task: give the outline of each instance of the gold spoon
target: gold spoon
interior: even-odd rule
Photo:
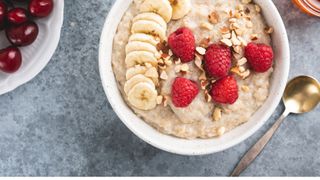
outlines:
[[[305,76],[300,76],[291,80],[287,85],[283,96],[283,100],[285,107],[285,111],[281,116],[267,132],[260,138],[256,144],[252,146],[250,150],[245,154],[231,174],[231,176],[239,176],[255,159],[260,153],[266,145],[270,140],[276,131],[287,116],[291,113],[299,114],[308,112],[312,110],[316,107],[320,100],[320,86],[319,82],[315,79],[311,77]]]

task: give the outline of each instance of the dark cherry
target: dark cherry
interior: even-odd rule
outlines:
[[[0,70],[7,73],[13,73],[17,71],[20,67],[22,63],[22,58],[20,50],[16,47],[11,46],[4,49],[0,50]]]
[[[31,44],[34,42],[38,35],[39,31],[38,25],[34,22],[32,21],[28,21],[24,23],[19,25],[11,26],[10,27],[6,29],[6,35],[11,44],[15,45],[16,46],[26,46]]]
[[[10,10],[9,10],[7,14],[7,19],[9,23],[14,24],[16,25],[21,24],[28,21],[28,13],[26,9],[22,8],[14,8]]]
[[[35,17],[39,17],[39,18],[48,16],[52,11],[54,5],[53,0],[31,0],[28,8],[31,15]]]
[[[5,19],[7,12],[7,6],[4,2],[0,0],[0,29],[1,31],[4,27],[5,25],[5,21],[6,17]]]

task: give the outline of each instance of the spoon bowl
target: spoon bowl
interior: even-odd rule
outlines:
[[[238,164],[234,170],[231,174],[231,176],[239,176],[241,172],[247,168],[255,159],[262,151],[286,117],[291,113],[299,114],[308,112],[312,110],[317,106],[320,101],[320,86],[319,82],[315,79],[311,77],[307,76],[299,76],[289,81],[286,87],[283,97],[283,101],[285,105],[285,110],[278,120],[274,123],[270,129],[253,145],[243,157]]]
[[[286,108],[289,112],[299,114],[308,112],[312,110],[316,107],[320,100],[320,86],[319,82],[315,79],[311,77],[307,76],[300,76],[291,80],[286,87],[285,92],[283,96],[283,101],[286,107]]]

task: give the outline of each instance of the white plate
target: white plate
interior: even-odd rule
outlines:
[[[61,28],[63,23],[64,0],[54,0],[54,8],[52,12],[48,17],[41,19],[37,19],[36,22],[39,27],[39,33],[38,37],[33,44],[25,47],[20,48],[22,55],[23,60],[21,68],[16,72],[12,74],[7,74],[0,71],[0,95],[11,91],[34,78],[47,64],[50,60],[57,47],[60,37]],[[0,34],[0,47],[1,49],[6,47],[10,44],[5,36],[4,30]]]
[[[106,20],[100,41],[99,58],[99,68],[103,86],[108,99],[111,105],[123,123],[135,134],[143,140],[152,145],[160,149],[177,154],[188,155],[199,155],[208,154],[224,150],[233,146],[245,140],[260,128],[272,114],[280,101],[287,81],[290,63],[289,44],[285,27],[279,13],[271,0],[255,0],[255,2],[261,6],[265,17],[268,24],[273,26],[274,32],[272,36],[273,42],[273,47],[275,55],[275,70],[271,82],[270,95],[262,107],[252,116],[248,122],[236,128],[219,138],[215,138],[203,140],[200,139],[190,140],[181,139],[160,133],[147,124],[133,113],[123,100],[121,95],[117,87],[117,83],[112,70],[111,59],[113,40],[117,27],[122,17],[132,0],[117,0],[110,12]]]

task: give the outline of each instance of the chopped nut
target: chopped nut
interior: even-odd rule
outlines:
[[[212,101],[212,97],[211,96],[207,90],[205,90],[204,94],[205,92],[205,99],[207,102],[211,102]]]
[[[239,36],[243,35],[243,31],[244,32],[242,29],[238,28],[239,29],[235,29],[236,34]]]
[[[232,17],[233,17],[233,11],[231,9],[229,12],[229,16]]]
[[[240,41],[243,46],[247,46],[248,42],[244,39],[242,37],[238,36],[238,40]]]
[[[255,4],[255,8],[256,12],[260,13],[261,11],[261,9],[259,5]]]
[[[170,56],[174,55],[173,54],[172,50],[170,49],[169,48],[168,55]]]
[[[243,66],[239,66],[239,71],[242,73],[246,70]]]
[[[250,74],[250,70],[249,69],[245,71],[246,72],[241,73],[241,77],[244,79],[246,79]]]
[[[248,91],[250,90],[248,86],[244,85],[242,86],[241,87],[242,91],[246,92],[250,92]]]
[[[158,61],[158,65],[161,65],[159,66],[164,65],[164,60],[163,59],[159,59]]]
[[[245,10],[244,9],[244,6],[240,4],[236,6],[236,10],[241,11]]]
[[[240,14],[242,13],[237,12],[234,14],[235,18],[240,19],[242,15]]]
[[[239,29],[240,27],[241,26],[237,23],[233,23],[231,24],[230,25],[230,29],[235,30],[235,29]]]
[[[163,96],[161,95],[157,96],[157,97],[156,101],[158,105],[161,104],[162,104],[163,100]]]
[[[199,69],[202,69],[202,61],[199,57],[198,59],[196,55],[195,64]]]
[[[212,84],[216,82],[217,80],[216,79],[212,79],[211,82]]]
[[[168,67],[165,65],[159,65],[159,67],[158,65],[159,69],[164,70]]]
[[[206,49],[202,47],[196,47],[196,51],[201,55],[205,55],[206,51]]]
[[[204,90],[205,90],[208,84],[209,84],[207,80],[201,80],[200,83],[201,89]]]
[[[215,12],[211,12],[208,17],[209,18],[209,22],[213,24],[217,24],[219,21],[219,15]]]
[[[232,43],[234,46],[238,46],[242,44],[241,43],[238,39],[234,31],[232,31],[232,35],[231,39]]]
[[[223,34],[222,37],[224,39],[230,39],[231,38],[231,34],[229,33],[225,34]]]
[[[190,69],[189,68],[188,64],[183,64],[181,67],[181,71],[186,72]]]
[[[181,64],[181,59],[179,58],[173,62],[176,64]]]
[[[207,78],[205,72],[202,72],[200,76],[199,75],[199,80],[206,80]]]
[[[205,38],[201,40],[199,44],[201,47],[207,48],[208,47],[210,42],[210,38]]]
[[[234,67],[232,68],[231,68],[230,72],[231,70],[231,72],[236,74],[239,75],[240,75],[239,67]]]
[[[230,33],[230,31],[228,27],[224,27],[220,29],[220,31],[223,35],[224,34]]]
[[[237,21],[237,19],[235,18],[230,18],[229,21],[231,23],[236,23]]]
[[[172,61],[169,59],[170,60],[165,60],[165,64],[168,66],[171,66],[172,65]]]
[[[242,53],[242,49],[241,46],[233,46],[233,49],[236,53],[241,54]]]
[[[270,34],[272,34],[274,31],[275,30],[271,27],[267,27],[264,29],[265,33]]]
[[[214,109],[213,116],[213,120],[215,121],[219,121],[220,120],[222,115],[221,116],[222,112],[221,108],[217,107]]]
[[[179,73],[181,70],[181,65],[176,65],[174,69],[176,73]]]
[[[162,80],[167,80],[168,78],[168,76],[166,72],[164,71],[162,71],[160,77]]]
[[[241,66],[247,63],[247,59],[244,57],[240,59],[239,59],[237,63],[238,66]]]
[[[237,60],[242,58],[242,55],[238,53],[233,53],[234,60],[235,58]],[[239,48],[240,48],[240,47],[239,46]]]
[[[207,22],[201,22],[200,25],[200,27],[208,30],[212,30],[213,29],[213,25]]]
[[[258,39],[258,34],[251,34],[250,37],[250,39],[254,41]]]
[[[166,107],[167,107],[168,103],[168,96],[163,96],[163,106]]]
[[[253,25],[252,21],[247,21],[246,24],[247,29],[248,28],[252,28],[253,26]]]
[[[232,46],[232,44],[231,40],[227,39],[222,39],[221,42],[230,47]]]
[[[226,129],[225,127],[222,127],[218,128],[217,132],[218,136],[221,136],[225,133]]]

